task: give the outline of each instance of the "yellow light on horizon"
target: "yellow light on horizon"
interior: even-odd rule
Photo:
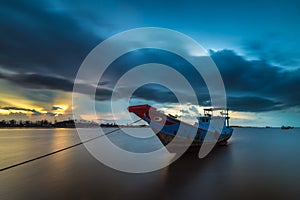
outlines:
[[[0,115],[9,115],[10,113],[8,110],[0,109]]]
[[[18,110],[10,109],[6,110],[4,109],[0,109],[0,114],[3,115],[8,115],[12,113],[20,113],[28,115],[33,114],[33,112],[32,111],[22,110]]]
[[[239,119],[254,120],[255,118],[255,116],[253,116],[249,113],[244,112],[230,111],[229,110],[229,114],[232,119]]]
[[[53,107],[57,107],[57,109],[52,112],[55,113],[57,115],[66,113],[64,112],[67,111],[69,107],[68,105],[64,105],[58,104],[60,105],[53,105]]]

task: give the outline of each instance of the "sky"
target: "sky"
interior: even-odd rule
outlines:
[[[97,120],[85,106],[72,108],[72,98],[73,84],[80,65],[91,50],[103,41],[113,35],[133,28],[146,27],[161,27],[178,31],[194,39],[208,51],[219,70],[223,79],[227,96],[227,104],[231,112],[231,124],[250,126],[278,126],[285,125],[300,126],[300,25],[299,1],[286,0],[218,1],[137,1],[115,0],[106,1],[48,0],[8,0],[0,2],[0,119],[41,120],[39,119],[60,120],[72,118],[72,109],[81,109],[86,111],[80,118],[90,120],[110,121],[112,117],[111,111],[108,107],[113,86],[122,74],[137,65],[149,62],[156,62],[170,65],[185,74],[196,88],[199,105],[193,105],[188,102],[184,105],[178,105],[177,99],[169,89],[156,85],[147,85],[142,87],[133,94],[133,103],[148,103],[173,114],[195,118],[204,106],[209,106],[209,96],[202,80],[193,76],[193,71],[187,62],[165,51],[146,50],[128,53],[112,63],[103,80],[97,87],[96,100]],[[119,121],[124,113],[119,112]],[[95,87],[86,84],[85,87]]]

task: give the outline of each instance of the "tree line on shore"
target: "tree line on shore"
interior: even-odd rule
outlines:
[[[98,126],[105,127],[126,127],[129,125],[119,125],[115,123],[98,123],[91,121],[79,120],[75,120],[71,119],[62,121],[56,121],[52,122],[47,120],[39,120],[35,121],[25,120],[17,120],[11,119],[13,120],[4,120],[0,121],[0,128],[19,127],[21,128],[24,127],[50,128],[68,128],[83,127],[81,128],[90,127],[100,127]],[[142,127],[145,125],[141,125],[138,127]],[[133,127],[132,125],[129,127]]]

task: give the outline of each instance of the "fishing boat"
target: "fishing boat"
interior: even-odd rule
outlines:
[[[204,109],[204,115],[202,115],[197,118],[199,120],[193,125],[182,121],[175,116],[168,114],[166,114],[147,104],[143,105],[128,106],[128,110],[136,115],[148,123],[151,129],[155,132],[159,139],[162,143],[170,152],[174,152],[176,148],[180,147],[185,148],[189,151],[197,150],[204,144],[226,144],[228,140],[232,135],[233,131],[229,124],[229,118],[228,109],[218,108],[214,108]],[[220,111],[220,114],[216,116],[213,115],[215,111]]]

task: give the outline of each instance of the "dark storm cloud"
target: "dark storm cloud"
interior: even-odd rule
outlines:
[[[209,96],[208,91],[203,80],[201,76],[198,72],[191,64],[181,57],[172,53],[165,51],[157,49],[143,49],[141,50],[133,51],[122,56],[115,60],[106,70],[102,77],[102,78],[105,83],[108,79],[107,86],[113,87],[121,77],[135,67],[145,64],[150,63],[157,63],[165,65],[171,67],[183,75],[195,90],[198,100],[202,104],[209,100]],[[178,101],[174,93],[165,87],[157,84],[149,84],[140,88],[133,93],[133,97],[148,100],[152,100],[161,103],[177,103]],[[189,99],[190,94],[186,94],[185,88],[180,88],[177,86],[178,89],[177,94],[181,94],[182,97]],[[172,77],[168,76],[168,74],[164,74],[161,78],[172,80]],[[137,80],[143,78],[143,76],[147,76],[147,74],[142,74],[136,77]],[[150,71],[149,73],[160,75],[162,74],[158,71]],[[132,80],[128,83],[128,87],[130,87],[130,84],[134,84],[136,80]],[[173,80],[174,85],[178,84],[177,80]]]
[[[236,111],[253,112],[261,112],[265,111],[278,110],[282,109],[282,105],[280,102],[276,102],[272,100],[261,97],[249,96],[233,97],[229,96],[228,99],[228,107],[232,110]]]
[[[249,56],[255,57],[266,62],[275,64],[276,65],[280,65],[284,67],[299,67],[300,63],[300,51],[297,40],[299,40],[297,36],[292,34],[289,38],[283,37],[279,34],[268,34],[267,36],[263,36],[262,39],[258,39],[246,41],[243,46]],[[289,42],[290,38],[295,38],[293,42]],[[282,45],[287,44],[289,45]]]
[[[42,114],[41,112],[34,110],[36,109],[31,109],[16,107],[0,107],[0,109],[9,111],[11,110],[24,111],[28,112],[32,112],[34,116],[38,116]]]
[[[50,109],[53,110],[58,110],[62,109],[62,108],[58,106],[54,106]]]
[[[102,41],[102,35],[104,31],[113,27],[106,23],[101,23],[101,16],[95,16],[99,12],[91,12],[90,9],[96,11],[100,4],[96,2],[82,3],[81,8],[83,12],[78,18],[78,6],[76,1],[33,1],[29,3],[28,1],[16,1],[12,0],[0,4],[0,63],[1,67],[14,71],[23,72],[27,72],[44,73],[58,75],[62,75],[68,77],[74,77],[82,61],[92,48]],[[93,3],[93,6],[87,7],[88,3]]]
[[[133,94],[132,97],[134,98],[138,98],[152,101],[151,100],[155,101],[159,103],[178,103],[178,101],[176,97],[173,92],[172,92],[168,89],[164,87],[152,84],[148,84],[148,85],[138,88]]]
[[[270,64],[265,60],[248,60],[243,57],[238,55],[232,50],[222,50],[224,51],[212,52],[211,56],[221,73],[226,89],[228,99],[228,103],[231,109],[239,111],[247,111],[254,112],[275,110],[282,109],[299,105],[300,99],[300,69],[289,70],[285,70],[281,67]],[[198,100],[201,105],[209,106],[209,94],[205,85],[202,79],[192,67],[185,61],[171,54],[164,52],[159,52],[156,56],[155,51],[144,51],[144,53],[152,56],[148,57],[141,53],[136,55],[137,60],[130,56],[126,58],[130,59],[121,58],[111,65],[114,69],[119,69],[120,75],[112,72],[110,78],[113,84],[122,74],[126,72],[134,66],[142,64],[143,61],[152,62],[157,62],[171,66],[185,76],[195,89],[198,96]],[[172,92],[156,86],[149,86],[137,92],[133,96],[140,98],[152,100],[159,102],[166,102],[173,103],[178,101]],[[134,62],[133,65],[129,66],[130,60]]]
[[[15,73],[11,74],[0,73],[0,77],[29,90],[26,97],[40,101],[54,98],[52,93],[45,93],[41,95],[35,95],[34,90],[59,91],[72,92],[75,75],[81,63],[90,50],[107,37],[107,33],[116,28],[112,23],[118,17],[125,21],[118,21],[118,26],[123,26],[127,29],[137,27],[137,23],[132,22],[134,18],[140,18],[144,20],[145,24],[173,28],[180,31],[193,30],[195,26],[200,27],[204,34],[210,35],[222,30],[222,34],[218,36],[222,40],[226,41],[241,35],[246,35],[255,40],[247,40],[244,46],[248,53],[259,59],[250,61],[238,55],[232,50],[226,50],[212,53],[212,57],[220,71],[226,87],[229,105],[232,110],[257,112],[282,109],[299,105],[300,99],[300,85],[299,54],[298,23],[285,23],[299,18],[298,3],[289,5],[285,4],[275,7],[280,9],[280,14],[272,5],[276,3],[264,2],[262,8],[268,8],[269,13],[263,9],[257,10],[257,3],[245,6],[244,3],[230,3],[222,1],[217,3],[223,6],[214,7],[215,3],[210,1],[188,4],[183,1],[179,4],[163,1],[161,5],[150,3],[146,4],[152,9],[148,9],[144,2],[136,1],[131,5],[126,2],[126,6],[119,5],[122,11],[108,9],[117,7],[114,1],[112,3],[101,1],[89,1],[85,3],[81,1],[58,1],[46,0],[30,1],[10,0],[0,4],[0,67]],[[122,75],[133,67],[143,63],[156,62],[171,66],[185,76],[195,89],[201,105],[209,105],[209,95],[201,76],[184,60],[168,53],[151,51],[147,50],[148,57],[138,53],[125,56],[114,62],[104,78],[105,86],[112,87]],[[155,86],[148,86],[136,91],[133,96],[137,98],[156,101],[162,103],[173,103],[178,101],[171,91]],[[109,88],[98,87],[82,84],[80,93],[85,94],[92,90],[96,89],[96,100],[100,101],[109,100],[112,92]],[[265,30],[274,28],[286,30],[282,37],[274,35],[257,39],[257,35]],[[172,16],[166,17],[166,9],[170,6],[178,11]],[[124,7],[140,13],[130,19],[130,14]],[[296,67],[292,71],[283,70],[285,65]],[[216,9],[215,14],[211,15],[210,7]],[[215,40],[205,38],[214,45]],[[276,24],[270,23],[266,19],[272,19]],[[111,18],[111,13],[120,15]],[[235,11],[234,15],[230,12],[233,7]],[[288,39],[286,32],[292,33]],[[276,68],[276,63],[282,65]],[[182,91],[183,95],[190,96]],[[220,21],[220,16],[225,19]],[[154,9],[156,16],[152,14]],[[253,29],[252,25],[258,27]],[[183,6],[186,10],[181,10]],[[198,8],[202,8],[200,13]]]
[[[214,53],[212,56],[222,75],[227,92],[229,105],[233,107],[236,105],[236,110],[252,111],[254,112],[258,111],[275,110],[288,107],[297,106],[299,105],[300,97],[300,93],[298,92],[300,89],[300,69],[290,70],[283,70],[281,67],[277,67],[267,63],[266,61],[258,60],[249,61],[242,57],[237,55],[234,51],[228,50],[224,50]]]
[[[222,50],[224,51],[211,52],[211,56],[220,71],[226,88],[228,104],[231,109],[237,111],[259,112],[283,109],[299,105],[300,97],[300,69],[286,70],[271,64],[265,60],[250,60],[238,55],[233,50]],[[187,78],[197,92],[198,98],[200,105],[209,106],[209,94],[203,81],[197,74],[193,68],[180,58],[164,52],[159,52],[157,57],[154,50],[143,52],[146,54],[151,54],[150,58],[139,52],[134,59],[133,55],[127,55],[127,57],[121,58],[112,64],[112,70],[108,69],[107,74],[110,80],[110,84],[114,84],[121,76],[135,66],[140,64],[152,62],[162,63],[172,67],[177,70]],[[154,84],[138,89],[132,96],[138,98],[155,101],[161,103],[176,103],[178,100],[173,93],[165,88]],[[185,96],[191,95],[183,93]]]
[[[237,111],[243,111],[256,112],[276,110],[282,109],[299,105],[300,97],[300,69],[289,71],[269,64],[265,61],[259,60],[248,60],[238,55],[233,50],[222,50],[224,51],[212,52],[212,57],[220,71],[226,88],[228,103],[230,109]],[[96,101],[103,101],[111,99],[112,90],[110,89],[123,74],[135,66],[146,62],[157,62],[172,66],[181,73],[184,74],[197,92],[198,98],[200,105],[209,106],[209,94],[203,81],[197,81],[202,78],[195,74],[194,69],[181,59],[169,54],[165,54],[160,52],[159,56],[151,54],[150,58],[142,57],[147,59],[136,58],[133,64],[128,60],[133,60],[133,56],[121,58],[112,64],[112,69],[109,68],[104,75],[104,79],[102,85],[106,85],[107,87],[98,86],[97,89],[90,85],[80,84],[80,93],[87,94],[91,91],[96,89]],[[44,90],[58,90],[68,92],[73,92],[73,80],[69,78],[48,76],[37,74],[10,74],[0,73],[0,78],[7,80],[24,88]],[[177,103],[178,101],[173,92],[164,87],[154,84],[150,84],[136,90],[133,95],[133,98],[149,100],[155,101],[159,103]],[[181,90],[181,94],[188,97],[191,94],[186,94]]]
[[[74,82],[66,78],[48,76],[37,74],[8,74],[0,73],[0,78],[9,81],[14,84],[16,84],[21,87],[29,89],[48,90],[57,90],[67,92],[72,92],[73,88]],[[96,93],[95,98],[100,101],[102,100],[106,100],[110,99],[112,91],[110,89],[99,86],[96,88],[93,86],[85,84],[77,84],[80,88],[79,92],[83,94],[88,94],[92,93],[89,91],[94,91],[95,89]],[[38,97],[33,97],[34,100]],[[29,97],[30,99],[30,96],[26,96]],[[102,82],[101,85],[103,85]]]
[[[5,79],[22,87],[32,89],[43,89],[58,90],[70,92],[73,90],[73,82],[65,78],[62,78],[49,76],[37,74],[16,74],[12,75],[6,75]],[[4,76],[3,73],[2,76]]]

